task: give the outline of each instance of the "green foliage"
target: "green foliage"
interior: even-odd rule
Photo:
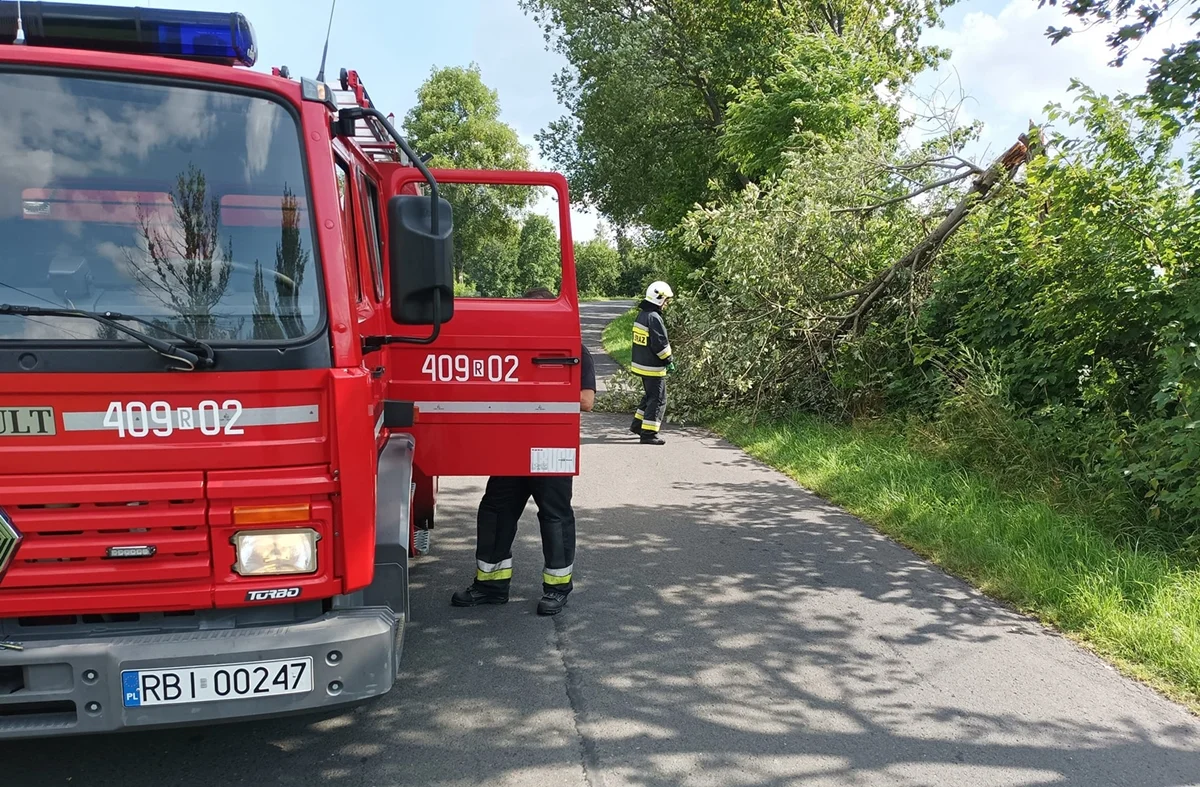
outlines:
[[[621,225],[642,224],[663,232],[672,229],[695,204],[746,185],[751,180],[740,164],[768,170],[770,164],[749,160],[751,139],[761,135],[764,124],[790,138],[795,128],[786,115],[815,123],[815,131],[845,127],[824,115],[844,115],[853,108],[835,109],[853,85],[864,86],[867,73],[885,74],[893,88],[935,60],[941,53],[916,43],[921,29],[935,23],[944,0],[889,0],[874,4],[783,3],[773,0],[651,0],[642,3],[627,0],[520,0],[545,28],[547,38],[571,65],[556,81],[557,94],[570,113],[537,136],[545,156],[568,175],[574,192]],[[799,71],[776,80],[781,61],[790,59],[797,70],[812,64],[817,50],[803,44],[824,37],[843,38],[859,58],[886,64],[855,69],[832,88],[842,91],[840,99],[815,94]],[[751,105],[742,112],[741,140],[731,146],[732,161],[720,155],[729,104],[739,98]],[[763,101],[756,99],[757,85],[764,85]],[[833,78],[824,68],[818,82]]]
[[[685,417],[708,417],[733,410],[780,413],[802,410],[843,418],[892,412],[910,414],[958,460],[1034,488],[1038,472],[1057,488],[1086,488],[1111,531],[1177,548],[1200,549],[1200,409],[1196,345],[1200,340],[1200,291],[1194,261],[1200,258],[1200,209],[1187,164],[1171,158],[1181,127],[1143,99],[1102,97],[1078,85],[1079,100],[1073,109],[1051,108],[1050,120],[1069,120],[1080,133],[1050,139],[1049,155],[1033,160],[1020,180],[999,186],[925,267],[900,270],[894,287],[882,294],[861,333],[843,333],[847,308],[877,274],[907,253],[963,194],[961,188],[929,192],[920,204],[896,196],[941,176],[923,157],[946,151],[935,145],[918,156],[899,157],[885,120],[858,126],[842,140],[821,140],[785,154],[776,182],[691,213],[680,237],[711,256],[706,266],[692,274],[668,319],[682,369],[672,411]]]
[[[584,296],[599,296],[619,294],[618,283],[621,272],[621,257],[617,249],[602,238],[598,237],[586,242],[575,244],[574,251],[578,292]]]
[[[1005,492],[997,489],[989,476],[962,470],[957,464],[930,455],[925,432],[908,433],[881,424],[853,429],[833,426],[814,418],[796,417],[754,423],[727,417],[717,423],[724,435],[759,459],[780,468],[808,488],[880,526],[888,534],[994,594],[1084,640],[1129,671],[1195,707],[1200,706],[1200,571],[1191,558],[1163,552],[1114,536],[1097,527],[1089,509],[1063,512],[1047,504],[1037,491]]]
[[[1153,417],[1141,423],[1118,443],[1113,453],[1126,464],[1124,472],[1143,494],[1149,505],[1152,516],[1159,518],[1164,511],[1169,519],[1188,519],[1192,526],[1188,541],[1193,551],[1200,553],[1200,477],[1196,470],[1200,467],[1200,351],[1194,326],[1200,323],[1200,288],[1192,287],[1189,306],[1193,312],[1190,331],[1182,322],[1172,322],[1162,332],[1159,354],[1162,370],[1159,390],[1153,398]]]
[[[478,66],[434,68],[430,77],[418,90],[416,104],[406,115],[403,127],[416,152],[433,155],[428,164],[435,167],[469,169],[529,169],[528,151],[520,142],[517,132],[499,119],[500,108],[497,94],[483,83]],[[530,205],[532,194],[529,188],[447,184],[440,191],[452,206],[455,223],[455,271],[459,279],[471,274],[493,254],[499,253],[498,240],[515,233],[514,215]]]
[[[1110,65],[1121,67],[1130,53],[1162,20],[1174,17],[1190,6],[1196,6],[1196,0],[1152,0],[1138,4],[1132,0],[1067,0],[1061,4],[1065,12],[1086,22],[1088,27],[1099,24],[1117,25],[1107,37],[1108,46],[1115,52]],[[1190,40],[1167,46],[1153,63],[1148,80],[1148,94],[1160,110],[1177,111],[1194,120],[1197,116],[1200,99],[1200,36]],[[1049,27],[1046,34],[1054,44],[1074,34],[1072,26]],[[1187,16],[1192,25],[1200,20],[1200,9]],[[1039,7],[1048,3],[1052,6],[1060,5],[1058,0],[1039,0]]]
[[[635,297],[641,294],[654,279],[653,265],[644,247],[640,247],[622,231],[617,233],[617,247],[620,269],[615,291],[618,294]]]
[[[559,236],[553,222],[546,216],[539,214],[531,214],[526,217],[519,236],[517,260],[517,273],[518,291],[523,292],[536,287],[545,287],[557,293],[561,285],[561,253]]]
[[[632,329],[638,310],[634,308],[611,322],[604,329],[602,339],[603,346],[607,354],[622,367],[628,367],[631,362],[632,352]]]
[[[845,408],[835,377],[857,358],[835,354],[819,316],[835,314],[845,306],[834,296],[857,288],[886,262],[900,258],[924,232],[912,206],[900,201],[874,212],[837,212],[840,207],[858,205],[908,188],[878,164],[890,158],[889,132],[868,125],[839,140],[822,140],[803,154],[789,154],[777,181],[764,190],[752,185],[733,200],[694,211],[682,227],[681,238],[691,246],[711,253],[710,263],[677,288],[681,293],[669,318],[673,346],[686,355],[672,408],[697,416],[743,406],[779,411],[803,408],[829,412]]]
[[[429,166],[483,169],[524,169],[528,167],[528,151],[520,142],[515,130],[499,119],[500,107],[497,93],[484,84],[478,67],[473,64],[469,67],[432,68],[431,75],[417,91],[417,102],[407,114],[402,126],[415,150],[433,155]]]
[[[464,269],[467,276],[475,284],[477,296],[504,298],[520,295],[518,252],[520,232],[515,220],[499,225],[493,234],[486,235],[480,241],[477,252],[467,260]]]
[[[885,60],[862,57],[859,43],[836,35],[795,35],[789,49],[780,53],[775,71],[762,82],[754,77],[739,91],[728,107],[726,125],[720,143],[723,155],[751,179],[777,175],[784,165],[784,152],[804,150],[823,138],[837,138],[870,121],[876,115],[890,119],[898,131],[894,108],[880,105],[873,88],[897,70]]]
[[[1055,108],[1050,117],[1069,119],[1086,129],[1082,139],[1056,139],[1057,154],[1031,167],[1025,185],[1004,202],[983,213],[955,240],[918,322],[923,343],[951,342],[994,355],[1004,370],[1005,396],[1033,421],[1056,428],[1070,461],[1082,471],[1108,478],[1111,488],[1129,487],[1148,502],[1150,514],[1167,526],[1200,532],[1200,509],[1194,461],[1199,440],[1187,429],[1189,413],[1197,412],[1187,343],[1200,339],[1200,313],[1193,270],[1200,248],[1195,230],[1200,211],[1181,162],[1169,158],[1179,127],[1140,99],[1101,97],[1081,87],[1079,107],[1069,114]]]

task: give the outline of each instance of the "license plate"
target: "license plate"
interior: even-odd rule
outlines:
[[[121,671],[124,707],[142,707],[244,699],[308,693],[313,690],[312,657],[302,657],[293,659],[206,666]]]

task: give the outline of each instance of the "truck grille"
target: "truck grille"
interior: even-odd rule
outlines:
[[[206,579],[211,576],[211,553],[204,500],[132,500],[119,502],[9,505],[5,509],[24,538],[0,584],[0,588],[8,590],[159,583]],[[122,548],[147,547],[153,550],[152,556],[114,557]],[[152,550],[133,550],[134,555]]]

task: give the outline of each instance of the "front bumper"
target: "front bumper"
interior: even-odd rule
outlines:
[[[149,635],[94,637],[25,642],[23,651],[0,650],[0,740],[97,733],[268,717],[355,704],[389,692],[394,682],[403,642],[404,619],[385,607],[335,609],[314,620],[301,623],[235,629],[177,632]],[[313,690],[307,693],[176,705],[125,708],[123,704],[122,670],[163,669],[306,657],[313,659]]]

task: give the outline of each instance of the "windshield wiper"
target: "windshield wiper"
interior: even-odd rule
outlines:
[[[211,368],[215,363],[215,353],[209,345],[202,341],[163,327],[143,318],[111,311],[99,312],[75,309],[5,304],[0,304],[0,315],[79,317],[95,320],[142,343],[168,359],[185,364],[172,369],[188,372],[197,368]],[[184,344],[171,343],[122,325],[118,321],[131,321],[163,332],[182,340]]]

